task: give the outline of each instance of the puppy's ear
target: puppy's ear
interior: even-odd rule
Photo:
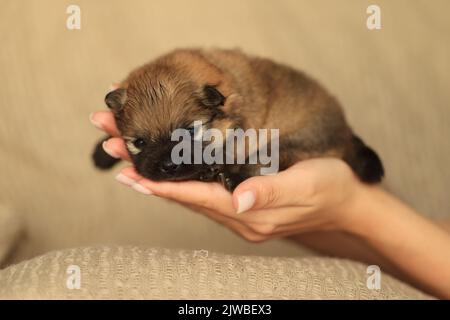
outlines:
[[[119,88],[115,90],[108,93],[105,98],[105,102],[108,107],[113,111],[120,111],[123,107],[127,98],[126,89],[122,88]]]
[[[209,85],[206,85],[203,89],[203,96],[201,100],[202,104],[208,107],[214,107],[223,106],[225,102],[226,98],[220,93],[220,91],[213,86]]]

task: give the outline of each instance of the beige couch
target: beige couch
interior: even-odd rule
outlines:
[[[386,187],[432,219],[450,217],[450,203],[448,199],[450,151],[449,65],[450,45],[448,38],[450,3],[446,1],[376,1],[382,9],[382,30],[370,31],[366,28],[366,8],[371,2],[356,0],[344,1],[206,1],[76,1],[81,8],[82,30],[66,30],[66,8],[73,1],[2,1],[0,16],[0,111],[0,205],[0,256],[4,269],[0,271],[0,298],[159,298],[217,298],[419,298],[421,293],[385,275],[381,291],[370,290],[365,286],[366,270],[363,265],[346,261],[315,257],[313,253],[293,244],[278,240],[260,244],[248,243],[202,216],[160,199],[137,194],[113,181],[113,172],[101,173],[92,168],[89,157],[94,141],[101,136],[88,122],[88,113],[103,107],[103,97],[111,82],[121,79],[131,69],[175,47],[198,46],[240,47],[247,52],[267,56],[300,68],[315,76],[340,99],[355,130],[377,149],[384,160],[387,172]],[[71,291],[64,287],[67,264],[80,264],[84,281],[80,290]],[[150,249],[156,247],[208,251],[208,258],[196,258],[195,252]]]

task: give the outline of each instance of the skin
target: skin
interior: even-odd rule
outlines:
[[[195,181],[171,182],[157,182],[142,178],[131,166],[121,170],[121,181],[139,191],[175,201],[218,222],[249,241],[258,242],[280,237],[285,237],[308,246],[325,254],[358,260],[370,264],[377,264],[382,269],[437,297],[450,299],[450,225],[447,221],[441,226],[434,224],[401,201],[378,186],[361,183],[344,161],[333,158],[322,158],[303,161],[276,175],[253,177],[241,183],[231,194],[218,184]],[[120,137],[111,111],[100,111],[91,115],[91,122],[97,127],[112,136],[104,145],[105,151],[112,156],[130,161],[124,142]],[[253,196],[254,202],[250,209],[239,214],[239,198],[244,194]]]

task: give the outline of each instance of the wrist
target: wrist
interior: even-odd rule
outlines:
[[[356,189],[345,208],[344,218],[341,225],[342,231],[349,233],[362,238],[369,238],[389,221],[395,213],[387,209],[395,199],[378,185],[372,185],[360,184]]]

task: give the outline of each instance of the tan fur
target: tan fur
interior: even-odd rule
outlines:
[[[208,121],[203,109],[196,104],[192,97],[194,91],[199,93],[205,84],[215,85],[227,99],[223,109],[229,117],[215,121],[212,125],[224,133],[225,129],[237,126],[244,128],[280,128],[280,140],[288,139],[297,140],[296,136],[302,136],[302,150],[293,150],[291,157],[296,159],[314,157],[318,154],[330,154],[342,157],[345,150],[346,141],[350,141],[351,131],[346,124],[342,111],[335,99],[313,80],[301,73],[288,67],[262,58],[250,57],[237,50],[217,50],[185,49],[174,51],[132,72],[123,84],[127,89],[127,100],[121,120],[122,133],[129,136],[146,135],[154,139],[159,135],[169,135],[171,130],[197,120]],[[329,145],[329,133],[334,136],[335,145]]]

